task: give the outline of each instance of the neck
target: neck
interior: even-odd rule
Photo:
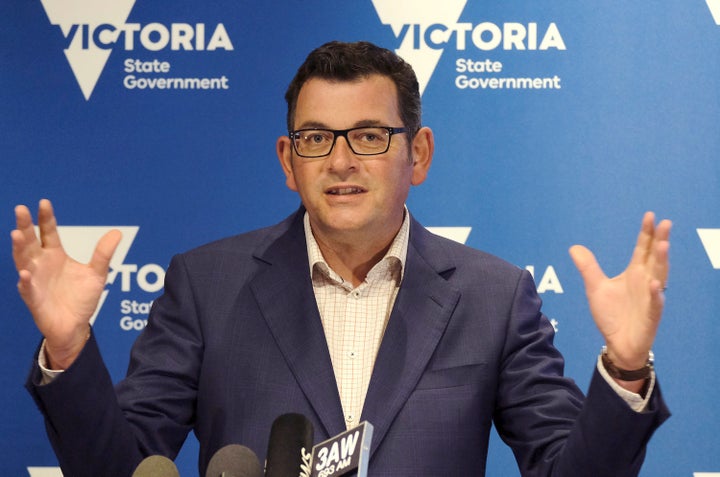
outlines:
[[[385,256],[402,225],[401,221],[390,233],[381,237],[370,237],[360,236],[355,232],[349,232],[345,234],[334,234],[328,235],[313,227],[313,235],[327,264],[346,281],[351,282],[354,288],[359,286],[365,279],[370,270]]]
[[[351,247],[331,247],[323,246],[318,240],[318,244],[328,265],[346,281],[352,282],[353,287],[359,286],[365,279],[370,270],[383,258],[389,248],[390,244],[374,253],[368,251],[366,247],[359,248]]]

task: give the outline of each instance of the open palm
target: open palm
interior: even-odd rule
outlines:
[[[13,246],[13,256],[19,276],[18,290],[31,313],[39,330],[46,339],[46,351],[53,365],[63,369],[72,362],[82,348],[88,335],[88,325],[105,285],[110,259],[121,238],[120,231],[114,230],[100,238],[89,264],[81,264],[68,256],[61,244],[52,205],[49,200],[42,200],[39,205],[38,220],[40,239],[36,236],[30,212],[26,206],[16,206],[16,229],[11,234]]]
[[[643,218],[642,225],[632,257],[628,266],[620,275],[612,278],[607,277],[590,250],[577,244],[570,249],[570,254],[584,281],[590,310],[596,324],[605,339],[613,360],[617,365],[625,369],[636,369],[641,367],[645,362],[656,335],[664,304],[664,288],[667,281],[669,266],[668,256],[671,221],[662,220],[656,227],[654,223],[654,214],[648,211]]]

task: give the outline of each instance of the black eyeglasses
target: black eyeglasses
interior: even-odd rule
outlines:
[[[317,158],[326,156],[330,154],[336,142],[338,136],[345,138],[352,152],[358,155],[376,155],[388,152],[392,135],[406,132],[406,128],[380,127],[357,127],[343,130],[317,129],[302,129],[289,132],[289,137],[298,156],[306,158]]]

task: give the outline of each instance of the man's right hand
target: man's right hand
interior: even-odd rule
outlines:
[[[65,369],[71,365],[82,350],[89,335],[89,322],[96,308],[105,285],[111,258],[122,237],[118,230],[111,230],[100,239],[88,264],[81,264],[68,256],[61,244],[51,201],[44,199],[39,204],[38,220],[40,239],[36,236],[30,211],[25,205],[15,207],[16,229],[11,232],[14,260],[19,276],[18,291],[31,313],[38,328],[46,340],[45,349],[49,367],[58,370]]]

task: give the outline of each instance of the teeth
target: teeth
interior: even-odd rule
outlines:
[[[342,188],[340,189],[334,189],[329,191],[330,194],[337,195],[341,195],[354,194],[362,192],[359,188]]]

